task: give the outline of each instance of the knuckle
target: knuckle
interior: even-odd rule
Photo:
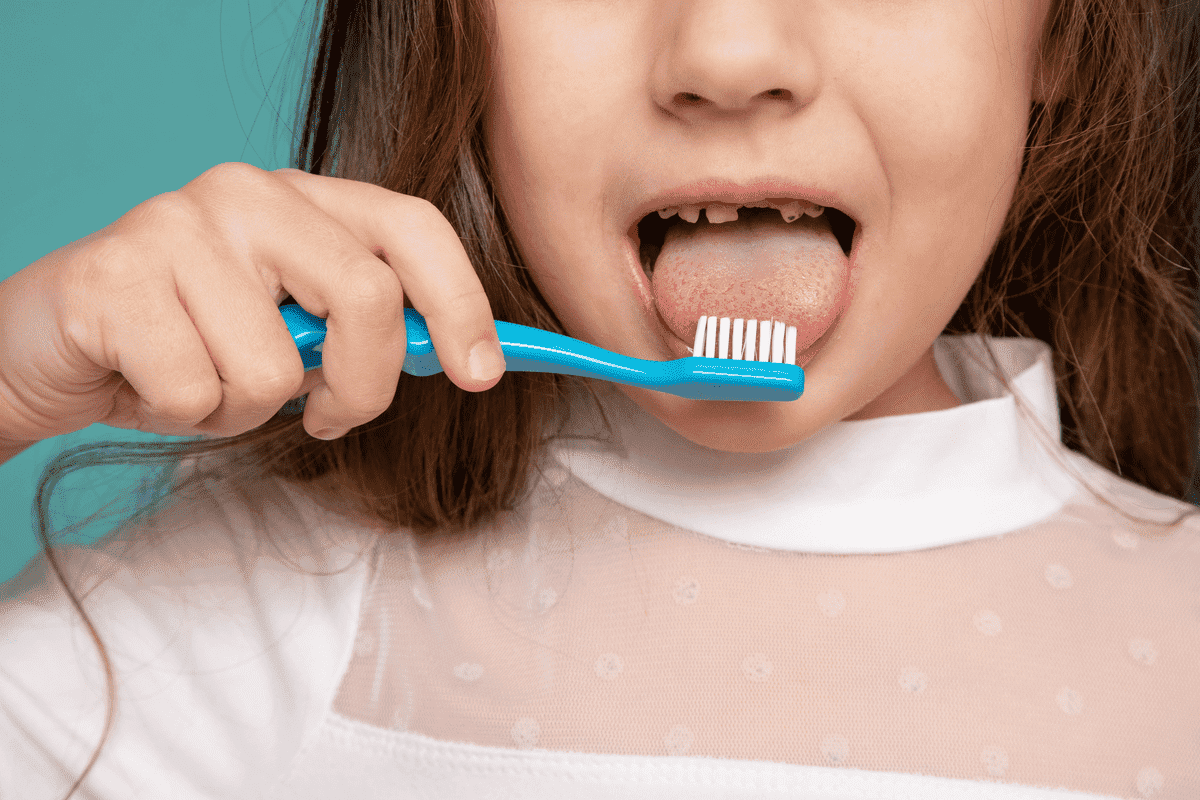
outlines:
[[[245,383],[245,394],[248,402],[255,406],[272,406],[277,405],[280,397],[290,397],[303,383],[303,373],[298,377],[289,370],[283,371],[275,370],[252,376]]]
[[[219,382],[202,382],[189,384],[177,387],[162,395],[154,395],[143,399],[152,416],[191,423],[207,418],[220,406],[222,398],[222,390]]]
[[[371,311],[390,312],[403,304],[403,291],[398,276],[376,259],[364,269],[360,269],[359,273],[346,289],[344,295],[354,306],[366,308]]]
[[[343,399],[343,405],[348,411],[353,419],[361,420],[357,424],[364,424],[383,414],[391,404],[391,398],[384,399],[374,395],[351,395]]]
[[[208,188],[217,187],[225,188],[258,187],[263,185],[267,172],[244,162],[231,161],[218,164],[208,169],[188,184],[188,187]]]
[[[198,208],[192,200],[180,191],[174,191],[161,194],[146,200],[128,212],[121,220],[121,227],[130,237],[134,238],[166,232],[176,237],[179,231],[189,231],[194,229],[198,223]]]

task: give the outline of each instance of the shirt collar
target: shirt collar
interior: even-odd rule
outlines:
[[[936,364],[947,384],[964,404],[947,410],[833,423],[798,445],[769,453],[729,453],[705,448],[680,436],[612,387],[599,393],[616,438],[605,443],[581,439],[558,440],[549,454],[583,483],[616,502],[679,527],[735,543],[784,550],[842,554],[899,552],[933,547],[1001,534],[1037,522],[1058,511],[1079,486],[1064,467],[1050,346],[1036,339],[966,336],[940,336],[933,346]],[[572,407],[570,433],[599,430],[595,409],[578,397]],[[1020,404],[987,369],[990,351],[1021,397]]]

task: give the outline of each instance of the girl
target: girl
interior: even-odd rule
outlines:
[[[7,451],[97,422],[197,440],[159,446],[161,487],[111,535],[93,546],[51,548],[44,510],[63,470],[109,457],[80,451],[48,466],[38,493],[45,556],[5,587],[0,613],[0,797],[425,797],[1194,798],[1200,795],[1200,529],[1191,516],[1196,477],[1197,4],[1154,0],[940,0],[842,3],[710,0],[407,0],[330,3],[324,8],[294,171],[223,164],[0,283],[0,438]],[[785,319],[798,328],[806,391],[795,403],[721,403],[503,368],[494,319],[559,331],[633,357],[682,358],[699,315]],[[306,373],[276,306],[291,299],[328,322],[323,368]],[[445,376],[401,377],[406,304],[425,314]]]

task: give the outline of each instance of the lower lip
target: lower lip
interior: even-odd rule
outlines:
[[[632,235],[626,235],[626,259],[634,278],[638,296],[647,327],[655,331],[663,345],[675,358],[692,357],[691,347],[694,342],[684,342],[670,329],[662,318],[655,302],[649,276],[642,267],[637,245]],[[845,312],[844,308],[831,322],[828,328],[807,348],[797,354],[796,362],[802,369],[815,358],[829,340]],[[858,231],[856,230],[849,259],[849,271],[853,277],[858,251]]]

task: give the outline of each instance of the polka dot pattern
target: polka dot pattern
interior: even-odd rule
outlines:
[[[1051,564],[1046,567],[1044,575],[1046,580],[1049,585],[1056,589],[1068,589],[1072,587],[1073,583],[1073,579],[1071,574],[1068,569],[1060,564]]]
[[[920,552],[872,555],[790,554],[720,541],[599,502],[583,516],[539,514],[527,540],[492,536],[467,545],[478,601],[461,605],[435,581],[467,576],[462,563],[428,562],[396,594],[427,619],[430,645],[381,678],[379,696],[393,698],[397,731],[411,719],[442,727],[421,734],[507,748],[779,762],[920,774],[986,783],[1057,786],[1126,798],[1185,799],[1197,779],[1168,745],[1180,739],[1173,702],[1189,699],[1165,688],[1197,648],[1177,637],[1193,617],[1200,622],[1200,595],[1179,601],[1145,564],[1156,558],[1196,575],[1188,541],[1155,540],[1090,509],[1047,532],[1037,528]],[[354,658],[375,667],[376,630],[364,629],[355,638]],[[436,695],[418,685],[428,673],[440,677]],[[1200,754],[1200,722],[1187,734]],[[409,652],[391,631],[392,653]],[[371,719],[388,725],[386,712]]]
[[[624,664],[622,659],[617,653],[605,653],[598,658],[595,663],[595,671],[598,676],[605,680],[614,680],[624,671]]]
[[[1140,796],[1146,798],[1159,797],[1163,791],[1165,780],[1161,772],[1152,766],[1147,766],[1138,771],[1136,782],[1136,787]]]
[[[994,612],[990,610],[984,609],[975,614],[972,621],[976,629],[985,636],[998,636],[1003,630],[1003,625],[999,616]]]
[[[837,734],[828,735],[822,740],[820,748],[822,756],[829,765],[838,766],[845,765],[849,758],[849,743],[847,737]]]
[[[817,600],[818,605],[825,616],[832,618],[838,617],[845,608],[846,602],[843,594],[839,591],[835,589],[830,589],[818,595]]]
[[[1007,753],[1002,747],[994,746],[984,748],[981,752],[981,761],[983,765],[985,773],[990,777],[999,778],[1004,777],[1009,765],[1009,758]]]
[[[1071,715],[1077,715],[1083,713],[1083,699],[1079,692],[1069,687],[1063,687],[1056,695],[1056,703],[1063,713]]]
[[[694,740],[694,736],[691,730],[687,727],[683,725],[675,725],[667,734],[664,738],[664,742],[666,753],[673,756],[683,756],[688,754]]]
[[[771,676],[774,670],[774,665],[763,653],[754,653],[744,659],[741,666],[743,675],[749,680],[755,683],[762,683],[767,681]]]
[[[477,663],[463,662],[455,666],[454,670],[454,674],[458,679],[468,682],[473,682],[479,680],[483,674],[483,665]]]
[[[1130,640],[1128,644],[1128,652],[1132,659],[1140,664],[1147,666],[1153,665],[1157,659],[1158,653],[1153,643],[1146,639],[1136,638]]]
[[[700,591],[699,581],[693,577],[683,577],[677,580],[673,594],[675,602],[681,605],[691,605],[695,603],[699,597]]]
[[[924,673],[914,668],[909,668],[900,675],[899,684],[904,691],[911,694],[921,694],[926,690],[928,683],[928,678]]]
[[[516,747],[523,749],[537,747],[541,733],[541,727],[537,720],[529,717],[523,717],[516,720],[511,729],[512,740]]]

